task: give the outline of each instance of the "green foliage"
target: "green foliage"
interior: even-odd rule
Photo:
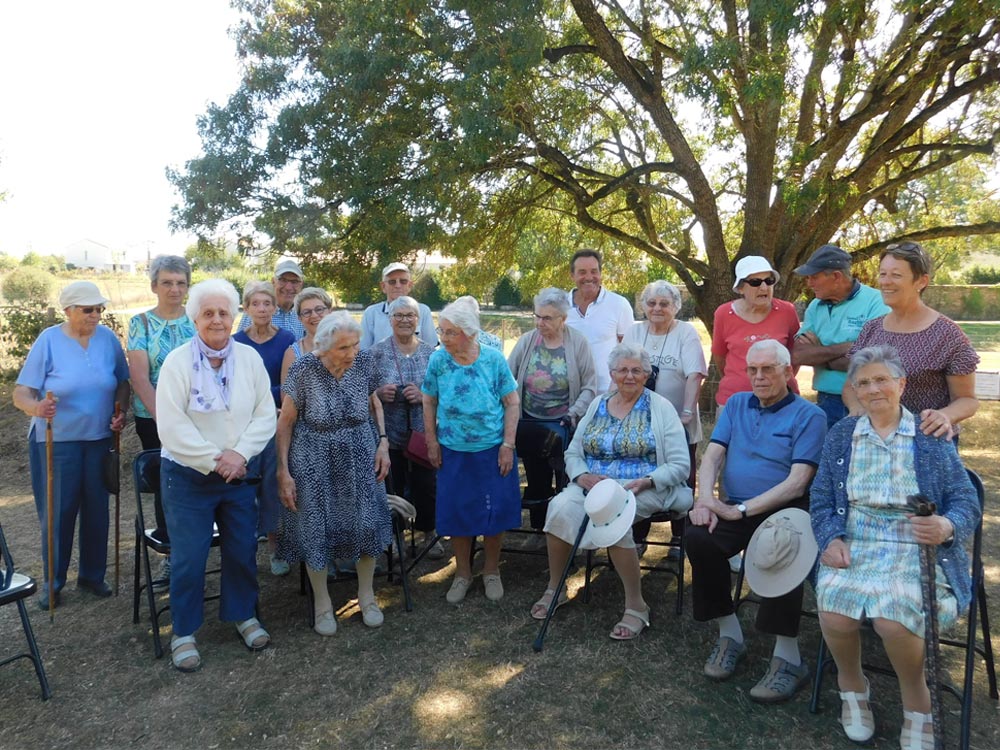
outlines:
[[[412,292],[412,296],[428,306],[433,311],[439,311],[450,301],[443,296],[435,273],[431,272],[426,272],[419,276],[414,283]]]
[[[0,308],[0,349],[6,359],[21,362],[27,355],[33,343],[44,329],[63,321],[64,317],[60,311],[56,311],[43,303],[35,302],[29,304]]]
[[[0,273],[5,273],[12,270],[20,265],[19,261],[15,258],[5,253],[0,253]]]
[[[508,275],[503,275],[494,288],[492,296],[494,306],[499,307],[509,306],[512,307],[518,307],[524,304],[518,284]]]
[[[981,319],[985,309],[985,301],[982,291],[978,289],[973,289],[968,294],[963,297],[962,310],[963,308],[963,318],[973,320]]]
[[[1000,284],[1000,267],[989,267],[976,265],[967,269],[965,273],[965,278],[968,284],[983,284],[987,285]]]
[[[245,259],[240,253],[227,251],[227,242],[223,239],[211,240],[199,238],[197,243],[187,248],[184,255],[193,268],[218,275],[225,271],[242,271],[245,267]]]
[[[15,269],[5,276],[2,283],[2,290],[4,298],[9,302],[47,304],[55,282],[55,277],[47,271],[35,266],[23,266]]]
[[[66,266],[64,257],[56,255],[41,255],[32,251],[28,251],[24,256],[21,261],[20,265],[24,267],[30,267],[42,269],[52,273],[56,273],[65,270]]]

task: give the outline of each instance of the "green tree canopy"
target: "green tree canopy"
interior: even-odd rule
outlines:
[[[768,256],[782,275],[781,294],[792,295],[802,288],[790,270],[826,241],[841,241],[861,260],[900,238],[924,241],[1000,232],[995,206],[970,216],[946,204],[921,212],[911,187],[968,159],[991,160],[997,136],[1000,22],[999,0],[809,2],[804,0],[517,0],[465,3],[454,0],[239,0],[244,17],[236,35],[245,70],[241,86],[224,106],[212,106],[199,121],[204,153],[170,175],[183,197],[174,214],[175,225],[207,233],[249,223],[272,238],[275,249],[301,254],[315,275],[330,274],[343,288],[388,259],[404,258],[421,248],[438,248],[492,270],[493,278],[518,264],[517,249],[544,250],[547,264],[561,267],[580,244],[599,246],[624,271],[645,254],[676,276],[696,299],[697,314],[710,325],[713,308],[730,297],[732,260],[748,253]],[[905,226],[891,219],[911,203]]]

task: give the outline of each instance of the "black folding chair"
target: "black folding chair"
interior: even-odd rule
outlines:
[[[33,663],[40,686],[43,700],[48,700],[52,694],[46,676],[42,659],[28,615],[25,600],[36,592],[37,588],[35,581],[30,577],[15,571],[13,560],[0,524],[0,607],[9,604],[16,604],[29,650],[6,658],[0,662],[0,667],[25,657]]]
[[[144,496],[160,496],[160,449],[143,450],[136,455],[133,464],[134,491],[136,500],[134,573],[133,590],[133,624],[139,624],[140,598],[146,593],[152,632],[155,658],[162,658],[164,651],[160,635],[160,618],[170,607],[168,595],[164,604],[157,605],[155,586],[165,584],[169,587],[169,580],[154,579],[151,570],[149,551],[151,549],[161,555],[170,555],[170,542],[155,536],[156,529],[145,527]],[[213,529],[211,547],[218,547],[221,541],[218,529]],[[206,601],[219,599],[218,594],[204,597]],[[211,574],[220,572],[219,567],[205,572]]]
[[[990,631],[988,607],[982,559],[982,535],[983,523],[982,517],[974,533],[971,559],[972,596],[967,617],[964,640],[939,638],[939,644],[965,649],[963,684],[961,689],[947,682],[940,682],[938,687],[956,698],[961,705],[959,748],[968,750],[970,743],[970,734],[973,705],[973,686],[977,654],[983,658],[986,670],[990,698],[995,701],[1000,700]],[[824,674],[834,664],[824,641],[820,638],[817,660],[817,666],[810,706],[811,713],[818,713]],[[966,469],[969,477],[976,490],[982,511],[985,504],[985,490],[980,478],[974,471]],[[866,663],[863,668],[874,673],[894,676],[892,669]],[[983,645],[977,645],[977,638],[981,631]]]

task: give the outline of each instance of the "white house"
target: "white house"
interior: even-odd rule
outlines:
[[[88,239],[82,239],[68,246],[62,251],[67,264],[79,268],[93,269],[97,271],[135,273],[136,269],[135,261],[127,257],[125,250],[116,250]]]

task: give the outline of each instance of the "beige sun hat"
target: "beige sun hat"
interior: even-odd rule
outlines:
[[[91,306],[106,305],[108,301],[101,293],[97,285],[89,281],[76,281],[69,284],[61,290],[59,297],[60,308],[64,310],[71,306]]]
[[[814,565],[818,554],[818,546],[814,536],[808,511],[797,508],[785,508],[774,513],[756,529],[746,549],[745,577],[752,590],[760,596],[772,598],[787,594],[803,582]]]

